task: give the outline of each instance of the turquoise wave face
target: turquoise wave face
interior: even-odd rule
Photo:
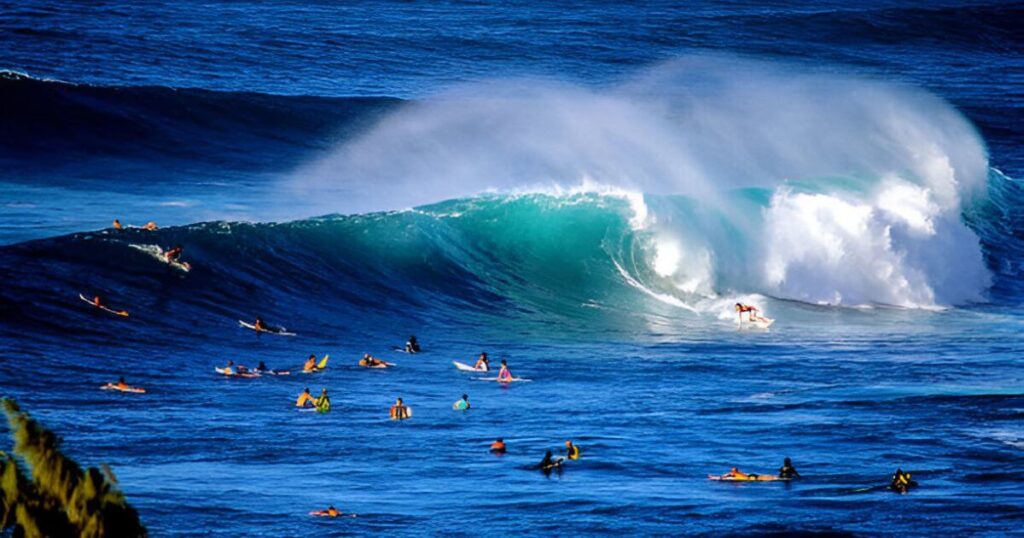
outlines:
[[[993,172],[990,197],[970,203],[961,213],[943,215],[928,204],[923,191],[911,185],[881,182],[874,190],[856,190],[831,179],[772,188],[730,190],[712,203],[681,196],[638,195],[624,192],[499,195],[457,199],[404,211],[332,216],[277,224],[210,222],[149,232],[135,230],[83,233],[0,248],[0,268],[12,286],[2,291],[4,304],[33,306],[3,312],[11,322],[50,323],[55,318],[83,315],[67,306],[67,298],[85,292],[119,297],[126,305],[171,300],[184,315],[159,321],[192,336],[192,319],[288,315],[336,323],[393,323],[398,320],[513,327],[527,323],[553,331],[574,327],[630,328],[734,319],[734,302],[752,302],[768,309],[794,304],[853,306],[891,305],[926,308],[969,304],[976,299],[997,302],[1017,301],[1016,278],[1020,249],[1013,237],[1013,224],[1004,217],[1022,198],[1015,182]],[[176,245],[185,246],[184,259],[195,267],[187,276],[170,271],[159,259],[136,247]],[[76,289],[72,275],[87,272],[95,277],[94,290]],[[165,298],[170,278],[177,293]]]

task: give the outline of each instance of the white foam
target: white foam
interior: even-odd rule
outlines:
[[[988,173],[985,148],[973,126],[952,106],[926,91],[869,78],[807,71],[795,66],[712,55],[683,57],[640,73],[616,87],[592,88],[532,80],[501,80],[463,86],[432,98],[408,103],[321,160],[297,172],[292,186],[309,193],[310,207],[326,202],[325,212],[375,210],[416,205],[486,193],[544,193],[566,198],[586,192],[628,200],[631,228],[657,236],[646,258],[653,276],[622,274],[630,284],[662,301],[686,304],[675,295],[757,292],[820,304],[862,305],[883,304],[925,308],[980,300],[990,281],[976,237],[960,220],[962,200],[983,195]],[[687,229],[648,205],[652,195],[688,196],[705,215],[722,215],[721,221]],[[772,200],[762,215],[736,214],[723,194],[752,187],[768,190]],[[802,191],[787,187],[786,177],[809,186]],[[714,236],[715,227],[730,230]]]
[[[696,313],[697,309],[684,302],[680,299],[674,296],[664,293],[660,293],[652,290],[645,286],[628,273],[618,262],[613,260],[614,265],[625,281],[631,286],[639,290],[645,294],[659,301],[669,305],[685,309],[692,312]]]

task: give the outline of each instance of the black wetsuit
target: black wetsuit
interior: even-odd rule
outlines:
[[[792,479],[801,477],[796,470],[792,465],[781,467],[778,474],[779,478],[788,479]]]

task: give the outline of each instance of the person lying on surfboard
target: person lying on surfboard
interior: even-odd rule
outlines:
[[[372,356],[368,353],[364,353],[364,357],[359,361],[359,365],[365,367],[387,367],[387,363],[376,358]]]
[[[782,466],[779,471],[779,478],[786,479],[793,479],[800,478],[800,475],[792,464],[790,458],[786,457]]]
[[[735,303],[735,309],[738,314],[740,323],[742,320],[742,313],[748,313],[748,321],[752,322],[759,321],[767,322],[767,319],[759,315],[759,310],[757,307],[750,305],[745,305],[741,303]]]
[[[332,505],[325,510],[321,510],[310,512],[310,515],[314,516],[325,517],[339,517],[342,513]]]
[[[724,478],[745,479],[751,477],[746,473],[739,471],[737,467],[733,467],[729,472],[721,476]]]
[[[154,231],[158,229],[157,225],[154,221],[150,221],[144,226],[144,230],[149,231]]]
[[[108,383],[100,388],[104,390],[112,389],[124,392],[140,393],[144,393],[147,391],[140,387],[135,387],[128,385],[123,376],[120,376],[117,383]]]
[[[502,359],[501,361],[501,365],[497,379],[500,382],[505,382],[510,381],[514,378],[507,366],[506,360]]]
[[[479,357],[474,366],[475,369],[482,371],[489,371],[489,363],[487,354],[485,352],[481,352]]]
[[[355,514],[345,514],[332,505],[324,510],[317,510],[308,513],[312,516],[336,518],[339,517],[348,517],[355,518],[358,516]]]
[[[109,307],[104,303],[99,295],[94,295],[91,300],[86,299],[84,295],[80,293],[80,298],[86,301],[87,303],[96,308],[101,309],[113,314],[125,317],[130,316],[127,310],[115,310]]]

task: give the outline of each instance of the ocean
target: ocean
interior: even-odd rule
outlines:
[[[153,536],[435,535],[1012,535],[1024,521],[1024,342],[1019,307],[1024,297],[1024,40],[1021,2],[639,2],[238,2],[60,3],[0,1],[0,390],[64,438],[64,451],[85,465],[108,464]],[[453,367],[483,352],[529,381],[501,385]],[[732,483],[707,480],[730,469],[773,475],[788,456],[803,477],[795,481]],[[230,362],[291,370],[292,375],[229,379],[213,370]],[[535,464],[571,438],[583,456],[546,475]],[[298,413],[294,399],[306,388],[331,393],[331,413]],[[767,329],[737,322],[735,303],[753,304],[775,322]],[[920,485],[902,496],[885,488],[897,467],[910,471]],[[190,272],[171,267],[153,253],[181,244]],[[259,317],[296,335],[257,334],[238,325]],[[326,371],[306,376],[298,371],[308,355],[331,355]],[[98,389],[121,376],[148,392],[126,395]],[[390,421],[387,410],[399,396],[415,411],[410,421]],[[78,294],[130,311],[126,318],[93,309]],[[357,366],[365,352],[397,364],[378,371]],[[333,504],[356,518],[317,518],[308,514]],[[397,352],[411,334],[423,344],[421,355]],[[509,445],[503,457],[487,451],[497,437]],[[473,407],[461,413],[450,406],[465,393]]]

